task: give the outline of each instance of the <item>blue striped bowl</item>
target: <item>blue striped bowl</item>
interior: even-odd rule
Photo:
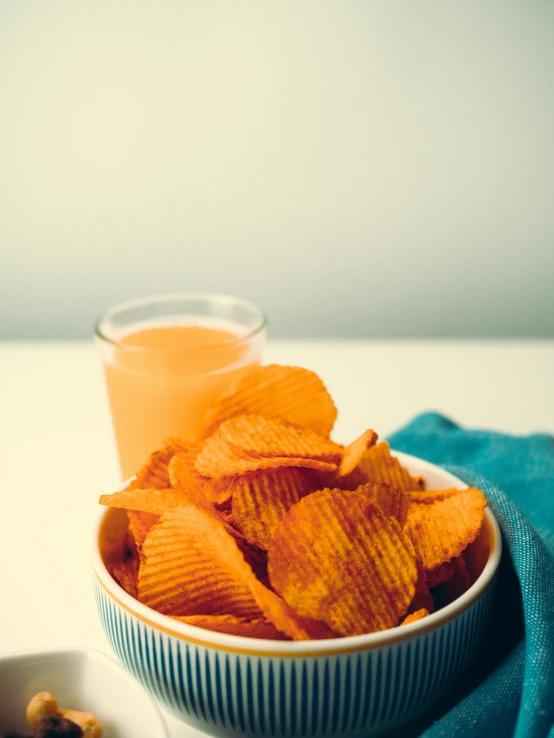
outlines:
[[[460,677],[480,646],[491,612],[495,580],[501,552],[501,535],[492,513],[487,509],[483,531],[468,551],[469,568],[481,573],[471,588],[454,602],[414,624],[367,635],[322,641],[289,642],[259,640],[217,633],[177,622],[146,607],[128,595],[109,575],[99,550],[97,530],[93,559],[96,601],[105,632],[120,661],[167,710],[195,728],[214,736],[366,736],[386,733],[416,718],[440,699]],[[426,462],[398,453],[399,457],[413,474],[423,474],[430,488],[466,487],[461,480]],[[102,512],[98,526],[104,525],[103,548],[121,546],[121,519],[116,511]]]

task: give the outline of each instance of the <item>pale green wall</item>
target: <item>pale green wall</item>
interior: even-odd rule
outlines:
[[[0,0],[0,337],[86,337],[98,312],[117,300],[152,292],[201,289],[238,293],[262,303],[271,316],[274,335],[315,336],[554,336],[554,1],[415,2],[289,1],[56,1]]]

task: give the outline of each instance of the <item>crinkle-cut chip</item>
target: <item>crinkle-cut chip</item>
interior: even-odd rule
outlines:
[[[210,436],[222,422],[237,415],[254,414],[286,421],[298,427],[309,428],[324,436],[329,436],[337,416],[337,409],[323,382],[317,374],[305,368],[272,364],[261,367],[254,367],[243,376],[234,390],[222,398],[206,415],[203,438]]]
[[[312,483],[312,491],[326,490],[336,492],[355,492],[359,494],[363,494],[368,500],[376,502],[383,510],[387,515],[395,517],[402,527],[405,523],[407,518],[407,513],[410,503],[410,497],[408,493],[398,488],[392,487],[384,483],[374,483],[368,482],[361,484],[353,490],[345,490],[341,487],[324,488],[318,487],[313,488],[313,481]],[[320,475],[320,481],[322,481],[327,477],[332,478],[332,475]]]
[[[173,486],[178,493],[182,494],[185,499],[184,504],[191,504],[199,509],[203,510],[218,520],[223,521],[228,532],[238,539],[243,539],[243,536],[236,526],[227,524],[224,520],[222,512],[215,507],[206,497],[203,488],[194,473],[180,457],[174,456],[170,462],[169,467],[169,472],[170,480]]]
[[[419,609],[424,608],[431,612],[433,612],[435,608],[433,595],[430,593],[427,581],[427,575],[423,567],[423,564],[416,549],[416,565],[418,573],[418,578],[416,584],[416,592],[414,597],[409,606],[406,614],[409,614]]]
[[[201,486],[191,470],[183,460],[178,456],[174,456],[171,460],[168,468],[170,481],[173,488],[183,494],[194,504],[199,508],[204,510],[217,517],[220,518],[220,514],[214,506],[206,497]]]
[[[223,441],[221,437],[215,434],[205,442],[201,451],[197,456],[195,464],[197,471],[204,476],[214,478],[239,475],[260,469],[277,468],[289,466],[293,467],[310,468],[330,472],[336,471],[337,464],[313,459],[286,457],[254,457],[243,452],[240,456]]]
[[[286,640],[286,636],[277,629],[274,624],[264,618],[255,619],[241,618],[231,615],[191,615],[187,616],[171,616],[174,620],[191,625],[213,631],[227,634],[259,639],[280,640]]]
[[[343,447],[318,434],[310,429],[296,427],[276,419],[270,419],[255,415],[241,415],[230,419],[221,424],[214,435],[219,436],[234,450],[238,453],[245,452],[249,455],[255,456],[315,458],[336,463],[340,461],[343,451]]]
[[[475,488],[467,488],[431,504],[412,502],[409,508],[405,529],[412,540],[421,558],[424,568],[428,571],[457,556],[477,537],[483,523],[486,500],[482,492]]]
[[[421,477],[413,477],[407,469],[401,465],[399,459],[391,454],[389,444],[385,441],[368,449],[365,453],[358,467],[359,471],[366,476],[366,481],[379,482],[383,482],[389,484],[394,487],[398,487],[406,491],[411,490],[420,490],[423,481]]]
[[[384,511],[388,515],[395,517],[399,524],[403,527],[407,519],[407,515],[410,503],[410,495],[399,488],[392,487],[384,483],[366,483],[353,491],[365,494],[369,499],[375,501]]]
[[[229,614],[252,619],[267,618],[281,632],[294,639],[328,638],[336,636],[325,625],[299,616],[257,578],[233,538],[226,530],[223,524],[204,511],[191,507],[175,509],[165,514],[148,536],[143,547],[143,559],[139,572],[139,599],[145,604],[165,614],[174,615]]]
[[[163,448],[153,452],[146,463],[137,474],[131,485],[132,488],[148,488],[165,489],[170,487],[170,483],[168,469],[169,462],[175,453],[187,453],[190,445],[179,439],[169,439]]]
[[[130,557],[114,563],[110,568],[110,572],[112,576],[123,589],[132,597],[137,598],[137,594],[139,562],[137,557]]]
[[[156,515],[161,515],[167,510],[180,505],[187,504],[188,498],[182,493],[173,489],[141,489],[125,490],[110,494],[102,495],[99,499],[99,503],[106,506],[149,513]]]
[[[407,625],[411,623],[416,622],[429,615],[431,613],[425,608],[421,608],[409,614],[400,622],[400,625]]]
[[[259,606],[266,618],[274,624],[276,628],[294,640],[315,640],[330,639],[338,637],[326,624],[308,617],[302,617],[297,613],[280,597],[272,591],[261,582],[254,578],[251,582],[251,589]]]
[[[192,471],[194,468],[194,461],[204,442],[187,443],[177,438],[170,438],[165,440],[165,446],[172,448],[174,452],[180,459],[184,461]]]
[[[129,526],[129,530],[134,540],[137,549],[140,553],[144,540],[151,529],[159,520],[161,516],[154,514],[140,511],[128,510]]]
[[[339,476],[343,477],[351,474],[360,463],[364,455],[369,448],[376,444],[378,437],[377,433],[371,429],[368,429],[347,446],[344,450],[339,469]]]
[[[395,626],[414,597],[417,577],[416,556],[410,540],[394,517],[389,517],[380,506],[359,493],[333,490],[323,490],[306,496],[290,509],[276,529],[268,553],[268,570],[272,588],[300,615],[325,622],[335,633],[347,636],[373,632]]]
[[[454,575],[454,568],[451,562],[445,562],[436,567],[426,572],[426,580],[428,588],[432,589],[437,586],[446,582]]]
[[[267,550],[275,529],[287,511],[304,496],[312,491],[308,480],[300,469],[292,467],[276,469],[263,469],[235,478],[235,487],[232,499],[233,517],[238,527],[247,540],[263,549]]]
[[[447,488],[449,489],[435,490],[415,490],[410,492],[412,501],[421,504],[425,503],[430,504],[447,498],[455,494],[459,491],[457,488]]]
[[[164,614],[173,615],[225,614],[257,619],[263,616],[248,586],[248,577],[255,577],[233,538],[226,530],[224,524],[205,511],[191,506],[175,508],[164,514],[158,523],[152,528],[143,544],[138,588],[139,598],[144,604]]]
[[[236,485],[237,477],[231,476],[219,477],[221,478],[212,479],[208,477],[203,477],[203,490],[206,497],[209,501],[216,505],[222,505],[231,500]]]

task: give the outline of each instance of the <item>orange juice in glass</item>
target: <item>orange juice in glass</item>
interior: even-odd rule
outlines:
[[[144,463],[151,452],[162,446],[165,439],[176,436],[192,443],[199,439],[206,412],[222,394],[230,390],[249,367],[260,362],[266,339],[267,320],[261,311],[251,303],[230,296],[203,294],[185,294],[148,297],[120,304],[110,309],[99,321],[96,327],[96,335],[100,348],[122,475],[124,479],[134,475]]]

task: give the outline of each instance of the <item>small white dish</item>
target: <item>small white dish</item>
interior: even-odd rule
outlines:
[[[132,677],[113,660],[96,651],[88,649],[63,649],[48,651],[26,652],[0,656],[0,738],[12,734],[31,735],[31,731],[26,721],[25,712],[28,701],[36,692],[47,691],[53,693],[61,707],[94,713],[103,724],[103,738],[129,738],[135,736],[147,736],[151,738],[168,738],[168,733],[158,709],[144,690]]]

